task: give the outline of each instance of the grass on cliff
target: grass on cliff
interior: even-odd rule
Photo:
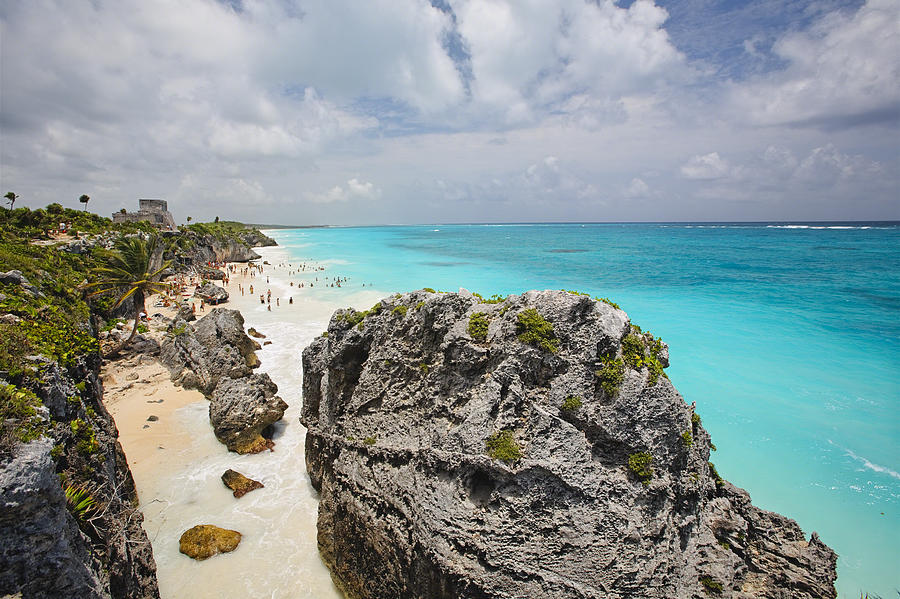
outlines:
[[[511,430],[504,430],[491,435],[486,441],[486,452],[489,457],[500,460],[507,463],[512,463],[518,460],[522,457],[522,453]]]
[[[638,452],[628,456],[627,465],[628,470],[646,486],[652,478],[654,473],[652,466],[653,457],[650,453],[644,452]]]
[[[524,310],[517,315],[517,324],[518,338],[521,342],[538,347],[551,353],[557,353],[559,345],[559,340],[556,336],[552,324],[543,317],[534,308],[529,308]]]
[[[482,342],[486,341],[487,337],[489,323],[489,319],[486,313],[480,312],[476,312],[470,316],[467,329],[468,334],[477,342]]]

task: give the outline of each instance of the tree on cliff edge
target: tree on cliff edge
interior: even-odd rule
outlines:
[[[8,201],[9,205],[9,209],[12,210],[16,199],[20,196],[11,191],[10,191],[5,194],[4,198]]]
[[[90,200],[90,196],[84,194],[80,196],[79,201],[79,202],[84,204],[85,207],[84,210],[87,211],[87,205]]]
[[[166,261],[154,269],[154,263],[160,262],[162,253],[159,247],[159,237],[154,233],[147,239],[137,236],[120,238],[115,244],[115,250],[108,252],[104,257],[105,265],[94,269],[93,274],[100,279],[82,287],[93,291],[87,297],[91,297],[111,291],[115,291],[121,294],[114,307],[118,307],[130,297],[134,297],[134,325],[128,338],[110,352],[107,357],[114,357],[131,342],[137,332],[141,312],[145,310],[144,302],[147,295],[167,290],[168,285],[158,281],[162,271],[169,267],[173,261]]]

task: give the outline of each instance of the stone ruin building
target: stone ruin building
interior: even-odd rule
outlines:
[[[167,210],[167,201],[159,199],[139,199],[139,210],[136,212],[127,212],[123,210],[112,214],[112,220],[117,223],[124,222],[132,222],[147,221],[156,227],[163,230],[173,230],[177,227],[171,213]]]

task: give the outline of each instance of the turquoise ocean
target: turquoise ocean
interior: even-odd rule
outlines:
[[[670,378],[688,403],[694,402],[718,449],[711,457],[723,477],[750,492],[755,505],[796,518],[808,536],[813,530],[838,553],[838,596],[855,599],[863,592],[897,598],[900,588],[900,223],[541,224],[396,226],[269,230],[291,262],[324,264],[314,291],[322,299],[340,305],[343,297],[364,288],[388,294],[430,287],[447,292],[465,288],[485,295],[519,293],[532,289],[571,289],[614,300],[639,326],[668,342],[671,357]],[[350,278],[341,289],[325,286],[337,276]]]

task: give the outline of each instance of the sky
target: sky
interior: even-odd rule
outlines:
[[[90,195],[89,210],[108,216],[121,208],[136,210],[138,198],[166,198],[177,222],[222,219],[279,224],[401,224],[458,222],[900,220],[900,0],[618,0],[21,0],[0,0],[0,189],[19,194],[16,206],[42,207],[54,201],[78,209],[81,194]]]

